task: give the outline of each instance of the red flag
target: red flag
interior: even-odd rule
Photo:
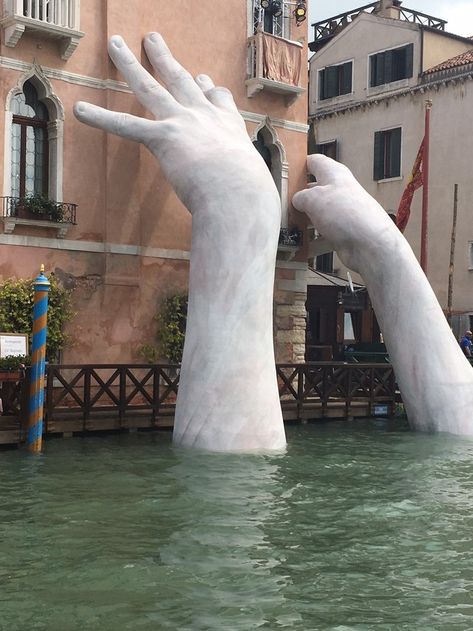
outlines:
[[[407,185],[403,193],[396,215],[396,224],[401,232],[403,233],[409,220],[411,204],[415,191],[423,185],[423,164],[425,139],[423,139],[421,144]]]

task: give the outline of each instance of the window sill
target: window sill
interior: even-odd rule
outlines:
[[[327,98],[323,99],[317,99],[316,104],[318,107],[322,107],[326,104],[333,104],[342,103],[350,101],[354,98],[354,92],[350,92],[350,93]]]
[[[43,229],[52,229],[57,231],[56,237],[59,239],[63,239],[74,224],[67,222],[56,222],[44,220],[27,219],[15,217],[4,217],[0,219],[3,221],[3,230],[4,234],[12,234],[17,226],[25,226]]]
[[[77,47],[80,40],[85,33],[51,23],[45,22],[20,15],[9,15],[1,20],[0,23],[4,30],[4,42],[7,47],[15,47],[25,31],[40,33],[45,36],[60,41],[60,54],[62,59],[68,60]]]
[[[378,184],[381,184],[385,183],[401,181],[403,180],[403,176],[397,176],[390,178],[385,178],[380,180],[376,180],[374,181]]]
[[[403,88],[409,87],[409,78],[401,79],[401,80],[367,88],[367,95],[368,97],[377,95],[382,94],[386,92],[393,91]]]

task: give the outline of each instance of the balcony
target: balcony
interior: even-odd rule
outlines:
[[[297,228],[281,228],[279,237],[277,258],[280,260],[284,260],[288,261],[292,260],[299,249],[302,245],[303,241],[303,233]]]
[[[300,84],[303,64],[302,60],[303,48],[302,44],[269,34],[260,29],[248,39],[248,77],[246,81],[247,91],[247,97],[252,97],[262,90],[273,92],[285,95],[291,99],[295,98],[305,90]]]
[[[1,213],[0,218],[3,222],[3,230],[5,234],[11,234],[17,226],[24,226],[47,229],[55,229],[57,233],[57,238],[64,238],[71,227],[76,224],[76,215],[77,205],[72,203],[63,203],[35,196],[27,198],[9,197],[0,197],[1,203]],[[30,203],[34,200],[34,204]]]
[[[4,0],[3,14],[0,24],[4,30],[4,42],[6,46],[15,47],[25,31],[40,34],[41,36],[58,40],[62,59],[67,60],[73,53],[84,33],[80,32],[80,0]]]

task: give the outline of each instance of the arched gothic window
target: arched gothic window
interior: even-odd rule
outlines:
[[[11,196],[16,197],[23,197],[38,193],[48,195],[48,166],[49,158],[48,135],[48,111],[45,105],[39,99],[37,91],[31,81],[26,81],[23,86],[23,91],[15,95],[11,101],[12,122],[11,135]]]

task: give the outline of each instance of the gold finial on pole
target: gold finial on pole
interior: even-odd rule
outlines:
[[[45,268],[44,264],[41,264],[40,269],[40,273],[43,274],[45,270]]]

